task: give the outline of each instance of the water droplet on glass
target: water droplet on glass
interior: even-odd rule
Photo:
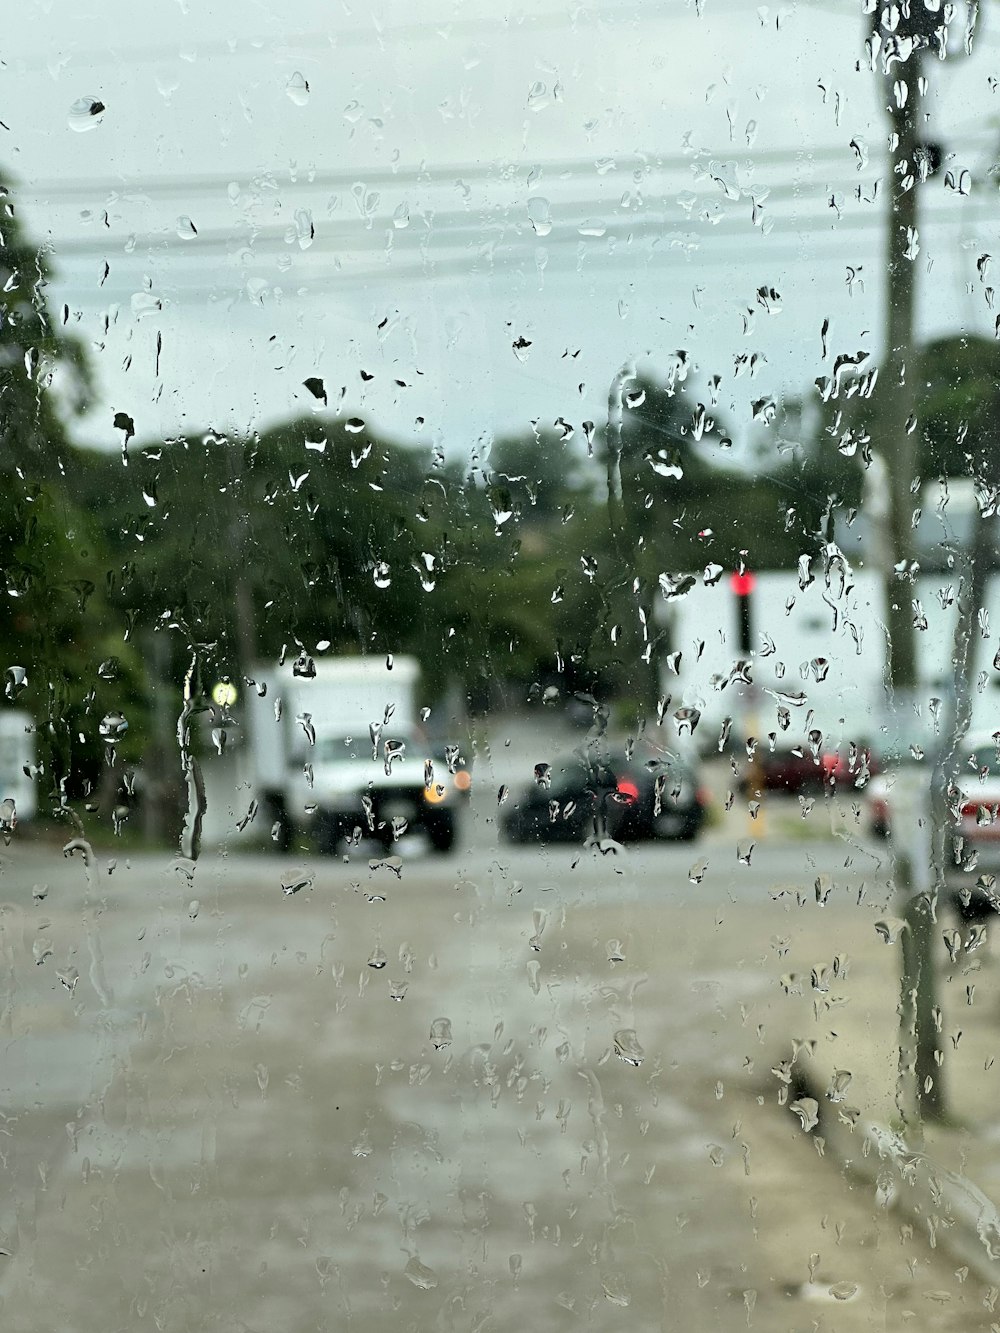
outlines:
[[[875,923],[874,928],[884,943],[895,944],[899,936],[900,931],[904,928],[905,922],[899,917],[888,917]]]
[[[686,706],[677,710],[674,714],[674,721],[679,736],[693,734],[700,720],[701,713],[698,708],[691,706]]]
[[[179,238],[183,240],[190,240],[196,238],[198,234],[196,226],[190,217],[186,215],[182,215],[178,217],[176,224],[176,231]]]
[[[292,672],[294,677],[313,679],[316,675],[316,668],[314,659],[306,654],[302,654],[293,661]]]
[[[79,971],[74,967],[71,966],[57,972],[58,979],[65,989],[71,993],[75,990],[77,984],[79,979]]]
[[[298,244],[301,250],[309,249],[315,238],[315,227],[311,212],[306,209],[300,209],[295,211],[294,220],[294,229],[291,236]]]
[[[9,797],[0,802],[0,833],[5,845],[9,845],[12,835],[16,829],[17,823],[15,801]]]
[[[17,665],[12,665],[5,671],[5,694],[8,699],[13,700],[27,687],[28,677],[25,668]]]
[[[380,561],[375,564],[373,571],[373,578],[376,587],[380,589],[386,589],[391,586],[392,581],[390,567],[386,562]]]
[[[101,123],[106,109],[105,105],[100,99],[90,96],[85,96],[78,99],[71,105],[67,118],[68,127],[77,132],[82,133],[94,128]]]
[[[541,196],[533,196],[528,199],[527,210],[529,220],[537,236],[546,236],[552,231],[552,225],[549,201]]]
[[[536,784],[543,789],[548,789],[551,784],[551,765],[547,763],[537,763],[534,767],[534,779]]]
[[[819,1105],[815,1099],[810,1097],[802,1097],[791,1103],[790,1109],[800,1119],[804,1133],[809,1133],[819,1122]]]
[[[621,1061],[637,1067],[641,1064],[645,1056],[644,1050],[638,1040],[634,1029],[625,1028],[617,1031],[614,1035],[614,1045],[615,1053]]]
[[[190,902],[187,910],[189,918],[193,920],[197,918],[200,910],[200,901],[196,899]]]
[[[387,776],[391,776],[393,762],[402,761],[405,755],[406,744],[402,740],[385,740],[384,747],[384,771]]]
[[[404,1276],[417,1287],[423,1290],[430,1290],[436,1288],[438,1284],[438,1279],[435,1271],[422,1262],[414,1255],[408,1262],[404,1269]]]
[[[292,896],[303,890],[312,888],[314,881],[314,875],[294,872],[283,877],[281,881],[281,887],[283,895]],[[280,830],[280,824],[276,825]]]
[[[605,1297],[610,1303],[620,1307],[629,1307],[631,1300],[631,1294],[622,1277],[618,1276],[610,1276],[602,1279],[602,1285]]]
[[[121,711],[111,711],[105,715],[99,726],[99,734],[109,746],[117,745],[124,737],[128,729],[128,723]]]
[[[850,1301],[856,1297],[860,1289],[857,1284],[848,1281],[844,1281],[835,1284],[829,1287],[829,1293],[836,1300],[842,1302]]]
[[[290,101],[297,106],[304,106],[308,103],[310,92],[310,84],[300,72],[296,71],[288,80],[285,91]]]
[[[387,964],[387,958],[384,952],[380,946],[376,946],[368,960],[367,966],[375,970],[382,970]]]
[[[430,1029],[430,1039],[435,1050],[442,1050],[451,1045],[453,1039],[451,1021],[447,1018],[438,1018],[432,1021]]]

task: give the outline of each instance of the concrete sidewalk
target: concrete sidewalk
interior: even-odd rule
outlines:
[[[899,1086],[900,922],[885,848],[867,842],[862,858],[850,855],[851,837],[844,862],[869,860],[874,874],[865,884],[854,927],[843,914],[824,925],[824,912],[846,889],[826,874],[809,883],[774,885],[770,894],[795,905],[795,918],[784,941],[775,941],[787,965],[781,979],[791,1002],[772,1073],[777,1085],[775,1101],[790,1108],[821,1154],[836,1161],[848,1182],[867,1181],[876,1207],[896,1210],[935,1247],[945,1249],[983,1281],[1000,1287],[1000,947],[995,939],[978,937],[942,904],[935,929],[935,967],[940,1036],[940,1082],[946,1097],[947,1115],[943,1123],[907,1124]],[[830,811],[831,824],[844,832],[852,817],[843,808]],[[953,959],[943,938],[958,927],[962,943]],[[774,822],[788,822],[787,807]]]

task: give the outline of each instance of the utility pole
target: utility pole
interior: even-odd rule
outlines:
[[[931,12],[921,0],[895,5],[876,0],[868,45],[873,66],[880,62],[890,130],[887,194],[885,347],[880,422],[887,477],[889,561],[884,571],[890,678],[893,697],[892,740],[905,752],[913,723],[918,683],[912,604],[913,510],[916,502],[912,490],[918,475],[916,352],[914,323],[919,186],[927,174],[928,155],[920,140],[925,83],[923,68],[928,49],[944,41],[941,12]],[[905,1119],[916,1115],[916,1131],[923,1120],[941,1118],[946,1112],[936,1017],[936,980],[934,966],[935,888],[930,874],[929,781],[913,783],[910,802],[898,801],[893,833],[896,886],[902,900],[900,1026],[897,1104]]]

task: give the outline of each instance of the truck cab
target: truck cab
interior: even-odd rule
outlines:
[[[278,848],[288,848],[296,832],[312,832],[320,851],[331,852],[353,841],[373,839],[388,847],[408,833],[422,831],[434,851],[449,852],[456,839],[459,811],[471,787],[471,776],[457,744],[432,745],[427,738],[415,703],[419,666],[414,659],[337,658],[316,660],[303,654],[294,661],[256,670],[251,695],[251,740],[257,796],[267,812]]]

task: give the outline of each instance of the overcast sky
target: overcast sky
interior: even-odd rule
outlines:
[[[699,397],[708,375],[721,376],[720,402],[739,434],[750,418],[750,399],[803,391],[839,351],[881,350],[881,181],[886,131],[865,53],[860,0],[824,0],[758,7],[744,0],[560,3],[350,3],[180,0],[137,8],[124,0],[24,0],[6,12],[0,162],[17,180],[19,207],[36,240],[49,242],[57,275],[51,300],[68,303],[94,352],[101,402],[79,428],[81,439],[118,447],[113,411],[133,415],[140,438],[208,428],[254,429],[312,406],[302,380],[322,376],[331,400],[385,430],[466,454],[478,439],[562,417],[573,425],[605,415],[610,380],[629,359],[662,366],[676,347],[691,353]],[[935,181],[926,189],[920,254],[922,330],[993,329],[975,259],[999,245],[996,191],[984,174],[997,158],[997,25],[989,12],[971,60],[931,69],[931,133],[944,141],[953,173],[971,172],[968,196]],[[756,376],[735,378],[736,357],[758,353]],[[781,294],[768,312],[755,296],[762,286]],[[825,364],[819,336],[824,317],[833,323]],[[106,107],[98,117],[81,110],[94,98]]]

